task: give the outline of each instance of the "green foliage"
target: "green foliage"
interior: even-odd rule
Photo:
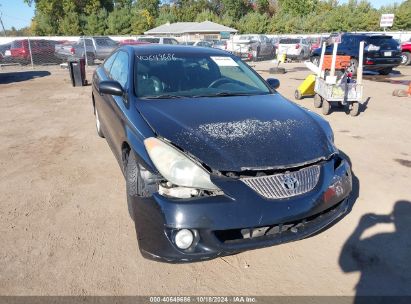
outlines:
[[[251,3],[246,0],[221,0],[223,7],[224,12],[229,16],[237,20],[244,16],[245,15],[251,10],[251,5],[249,4]]]
[[[77,35],[81,34],[94,35],[109,34],[113,35],[130,34],[139,34],[155,26],[161,25],[167,22],[203,21],[208,20],[238,29],[242,33],[305,33],[347,31],[373,31],[380,30],[379,21],[382,13],[395,13],[395,18],[392,30],[411,30],[411,0],[406,0],[401,3],[384,6],[377,10],[371,6],[367,0],[349,0],[343,3],[339,4],[338,0],[172,0],[165,2],[158,0],[23,0],[30,5],[35,4],[35,16],[30,27],[30,32],[35,35]]]
[[[137,0],[136,4],[136,8],[139,10],[147,10],[150,15],[155,18],[157,18],[159,14],[159,10],[160,0]]]
[[[195,20],[196,22],[211,21],[217,23],[221,23],[221,18],[213,12],[211,10],[207,9],[208,10],[204,10],[199,14],[198,14]]]
[[[155,21],[155,25],[158,26],[159,26],[168,22],[172,23],[178,21],[178,17],[176,13],[175,12],[174,8],[173,8],[168,5],[162,5],[159,10],[159,14]]]
[[[102,35],[106,32],[107,28],[107,23],[108,13],[105,8],[101,8],[98,12],[94,12],[88,16],[86,18],[84,33],[84,34],[89,35]]]
[[[122,35],[129,34],[132,32],[131,23],[131,19],[130,10],[128,7],[124,6],[118,8],[117,6],[116,6],[113,11],[109,14],[107,22],[107,27],[106,34],[111,35]]]
[[[259,34],[266,33],[269,22],[269,16],[266,14],[261,14],[257,12],[250,12],[242,18],[240,20],[238,24],[238,29],[239,29],[241,33],[255,33]]]
[[[136,35],[142,34],[146,31],[153,27],[154,23],[154,18],[147,9],[143,9],[141,10],[136,10],[133,14],[132,21],[131,19],[132,30],[131,34],[138,34]]]

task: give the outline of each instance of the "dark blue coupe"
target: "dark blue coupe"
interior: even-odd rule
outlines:
[[[106,138],[126,178],[127,198],[130,215],[135,223],[140,251],[144,257],[169,262],[183,262],[198,261],[305,238],[321,230],[346,213],[352,185],[350,166],[334,145],[332,131],[328,123],[319,116],[289,101],[276,92],[280,82],[275,79],[264,80],[253,70],[238,58],[222,50],[187,46],[143,45],[121,47],[111,54],[93,75],[92,97],[98,135]]]

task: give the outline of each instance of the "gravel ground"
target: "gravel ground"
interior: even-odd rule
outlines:
[[[154,262],[142,258],[138,250],[134,226],[128,215],[124,179],[107,143],[96,135],[90,95],[91,87],[72,88],[66,71],[51,66],[23,72],[8,67],[0,72],[0,197],[0,295],[198,295],[310,295],[411,294],[411,241],[409,235],[411,224],[411,186],[411,97],[403,98],[393,97],[391,93],[396,88],[406,88],[405,83],[411,81],[411,67],[397,68],[400,73],[387,76],[366,75],[364,97],[369,102],[359,117],[351,117],[340,110],[325,117],[334,128],[336,145],[350,157],[356,179],[355,192],[356,201],[350,214],[324,232],[305,240],[199,263],[177,265]],[[287,74],[270,76],[279,78],[281,82],[280,93],[293,100],[294,90],[309,73],[301,63],[283,64]],[[255,68],[265,77],[270,77],[266,71],[274,65],[268,61],[255,63]],[[297,102],[318,113],[322,111],[313,108],[313,98],[307,98]],[[87,76],[91,80],[91,69]]]

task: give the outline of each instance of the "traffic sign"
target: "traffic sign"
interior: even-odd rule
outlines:
[[[394,14],[382,14],[381,16],[380,23],[380,27],[392,27],[394,20]]]

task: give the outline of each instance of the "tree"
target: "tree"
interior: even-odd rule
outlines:
[[[159,8],[160,0],[137,0],[136,4],[135,5],[138,10],[147,10],[147,11],[152,17],[157,18],[159,14]]]
[[[221,23],[221,18],[213,12],[210,10],[208,9],[203,11],[199,14],[198,14],[195,20],[197,22],[210,21],[218,23]]]
[[[256,11],[260,13],[260,14],[269,13],[270,4],[269,0],[256,0],[255,5],[256,3]]]
[[[251,10],[251,5],[249,4],[251,3],[246,0],[222,0],[224,14],[226,14],[231,17],[237,20],[238,20],[245,15]]]
[[[109,13],[107,21],[107,27],[106,34],[113,35],[120,35],[129,34],[132,32],[131,23],[130,13],[130,9],[126,7],[123,7],[119,8],[116,6],[114,10],[110,13]]]
[[[98,13],[93,12],[92,14],[86,17],[86,22],[84,32],[84,34],[89,35],[102,35],[106,32],[107,28],[107,22],[108,14],[106,10],[107,9],[101,8],[98,12]]]
[[[162,5],[159,10],[159,14],[155,21],[155,25],[158,26],[159,26],[168,22],[172,23],[178,21],[178,17],[175,13],[175,9],[172,8],[168,5]]]
[[[146,31],[153,27],[155,21],[153,16],[151,16],[149,11],[145,9],[141,10],[137,10],[133,15],[131,23],[132,25],[132,34],[136,34],[138,35],[142,34]]]
[[[318,2],[318,0],[279,0],[279,2],[281,9],[284,13],[289,14],[293,16],[301,16],[306,15],[313,11],[315,8]]]
[[[266,33],[268,29],[269,21],[269,16],[266,14],[261,14],[257,12],[250,12],[242,18],[240,20],[238,23],[238,29],[243,33],[255,33],[259,34]]]

